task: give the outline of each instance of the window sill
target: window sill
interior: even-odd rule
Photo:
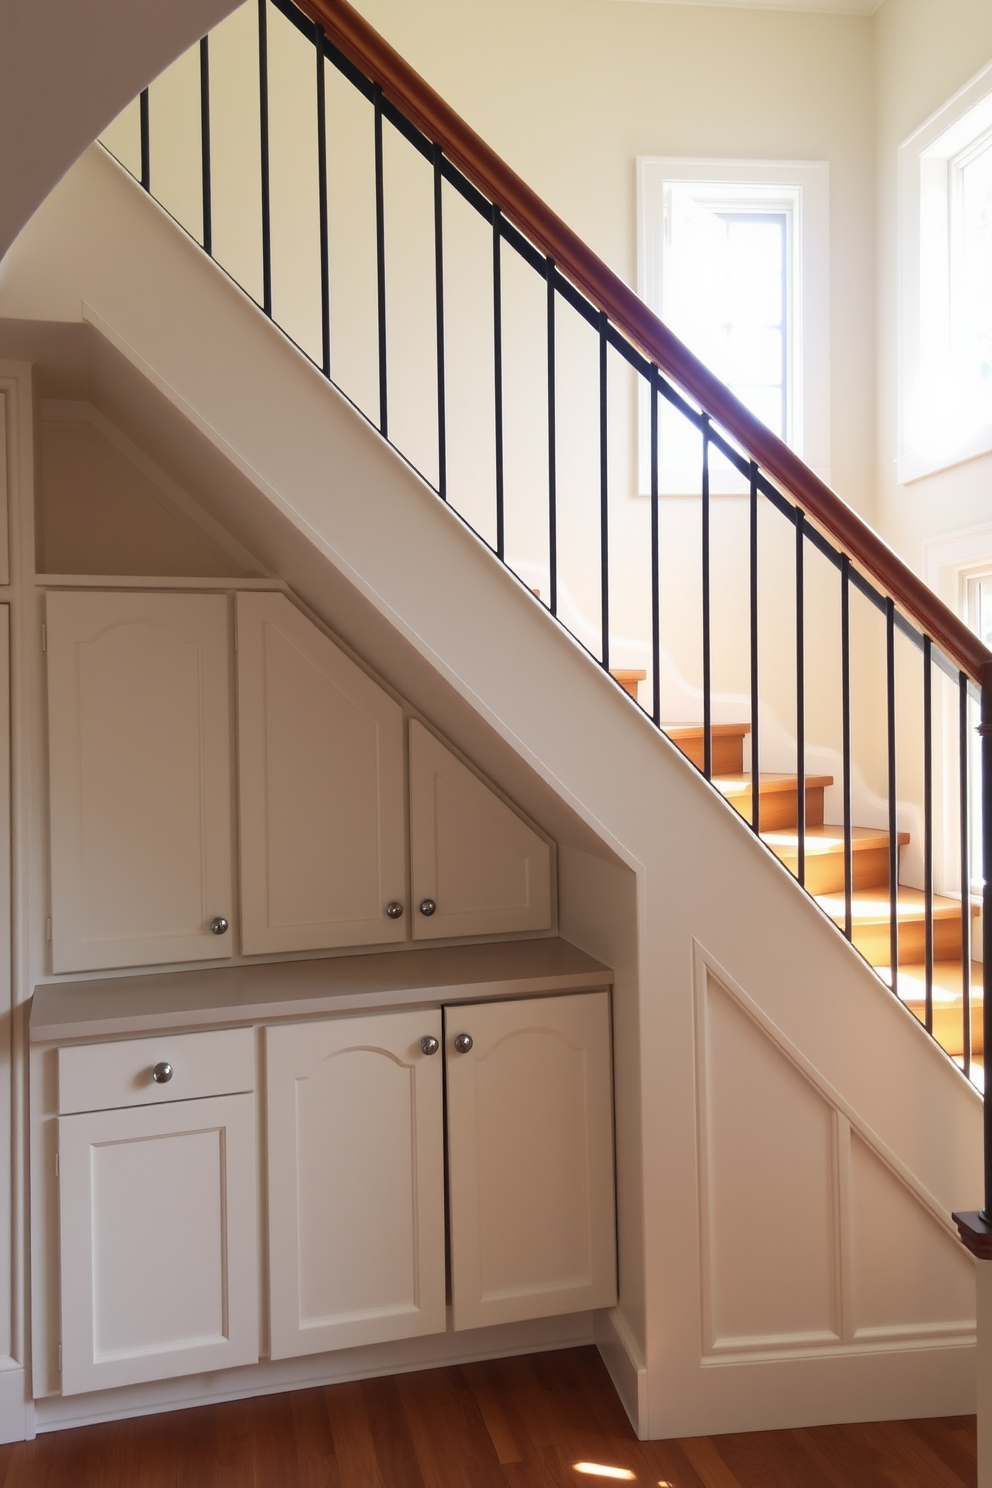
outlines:
[[[976,431],[972,437],[953,447],[938,451],[910,451],[899,456],[896,461],[896,474],[897,484],[903,486],[968,462],[992,451],[992,423]]]

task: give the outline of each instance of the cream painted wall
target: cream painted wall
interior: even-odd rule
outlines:
[[[878,292],[878,498],[876,520],[883,535],[909,565],[927,577],[924,544],[951,532],[992,524],[992,454],[900,487],[896,482],[899,332],[899,266],[897,157],[900,144],[992,58],[992,9],[987,0],[886,0],[875,17],[877,61]],[[953,603],[953,591],[942,596]],[[987,554],[992,560],[992,539]]]

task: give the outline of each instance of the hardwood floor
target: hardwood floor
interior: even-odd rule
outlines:
[[[0,1488],[566,1488],[620,1480],[673,1488],[959,1488],[976,1484],[974,1417],[828,1427],[648,1443],[637,1443],[596,1350],[578,1349],[382,1378],[47,1434],[33,1442],[0,1447]],[[607,1476],[577,1472],[577,1462],[624,1470]]]

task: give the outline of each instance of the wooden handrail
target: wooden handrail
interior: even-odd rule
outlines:
[[[294,0],[298,7],[322,28],[330,41],[351,60],[478,187],[645,355],[684,389],[778,484],[782,485],[810,518],[979,686],[992,657],[980,640],[846,503],[727,389],[612,270],[529,188],[401,57],[346,0]]]

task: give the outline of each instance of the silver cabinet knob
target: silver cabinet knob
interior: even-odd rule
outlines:
[[[429,1056],[433,1055],[439,1050],[439,1042],[437,1038],[428,1034],[420,1040],[420,1049],[423,1054]]]
[[[457,1052],[461,1054],[466,1054],[473,1048],[473,1041],[472,1036],[466,1033],[462,1033],[454,1038],[454,1047]]]
[[[390,902],[386,905],[385,914],[391,919],[397,919],[401,917],[403,913],[403,904],[395,900]]]
[[[437,906],[435,901],[430,898],[426,898],[421,901],[419,907],[420,913],[426,917],[432,916],[436,911]]]
[[[169,1082],[173,1077],[173,1068],[171,1064],[163,1061],[155,1065],[150,1073],[153,1081],[158,1084],[164,1084]]]
[[[224,916],[215,916],[210,923],[210,929],[212,933],[219,936],[225,934],[229,927],[229,922]]]

